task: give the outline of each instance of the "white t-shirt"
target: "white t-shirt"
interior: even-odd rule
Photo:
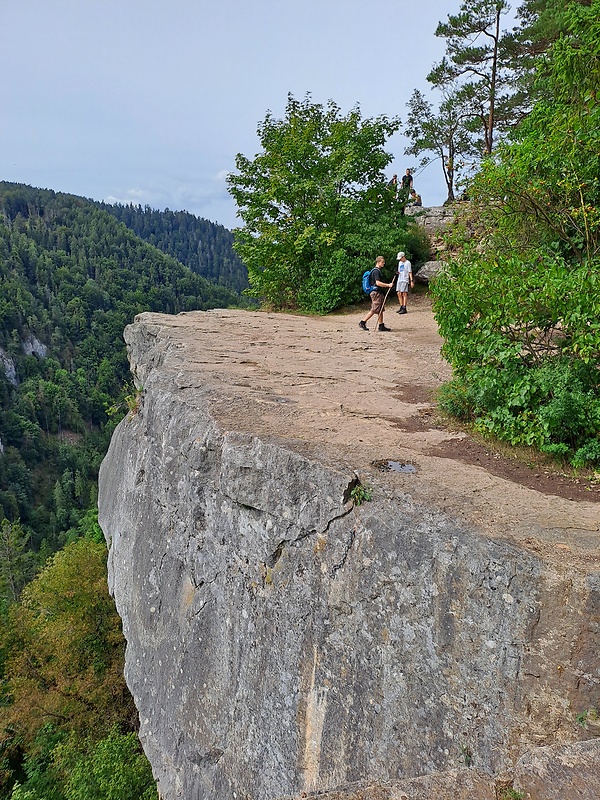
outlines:
[[[410,282],[410,278],[412,274],[411,263],[407,258],[403,261],[398,261],[398,282]]]

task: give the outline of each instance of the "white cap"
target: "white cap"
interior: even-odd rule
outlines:
[[[399,260],[404,257],[405,257],[405,253],[402,251],[400,251],[397,255],[397,260]]]

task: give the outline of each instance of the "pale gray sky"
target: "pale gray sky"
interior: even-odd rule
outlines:
[[[268,110],[282,118],[289,91],[299,100],[309,91],[314,102],[335,101],[345,114],[358,102],[364,116],[406,115],[406,103],[415,87],[436,101],[424,77],[445,51],[445,42],[433,35],[438,22],[459,9],[458,0],[220,0],[0,0],[0,178],[101,200],[142,203],[160,209],[185,210],[232,228],[236,225],[235,206],[225,187],[225,174],[234,169],[236,152],[251,157],[260,149],[255,129]],[[415,178],[425,204],[440,204],[446,197],[441,168],[436,162]],[[396,159],[388,172],[401,174],[416,161],[402,155],[407,142],[397,133],[387,144]]]

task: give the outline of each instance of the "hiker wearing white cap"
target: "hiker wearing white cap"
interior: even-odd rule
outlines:
[[[406,257],[404,252],[400,251],[397,255],[398,265],[398,271],[396,285],[396,289],[400,307],[396,313],[403,314],[408,313],[406,308],[409,286],[414,289],[414,282],[412,272],[411,263]]]

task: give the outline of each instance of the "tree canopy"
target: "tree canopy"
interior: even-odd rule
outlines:
[[[240,294],[248,287],[248,277],[246,268],[233,248],[233,233],[223,226],[198,217],[185,211],[159,211],[146,206],[99,203],[99,206],[124,224],[142,239],[186,266],[196,274],[218,285]]]
[[[151,773],[136,736],[137,714],[123,678],[124,643],[120,620],[107,590],[105,544],[82,537],[54,555],[42,571],[24,590],[21,603],[12,605],[4,615],[0,644],[2,649],[2,712],[0,734],[0,797],[8,790],[13,800],[76,800],[93,797],[112,797],[116,800],[156,799],[157,795]],[[26,754],[19,769],[8,768],[12,761],[17,767],[23,750]],[[12,788],[16,777],[19,785]]]
[[[472,235],[462,243],[459,253],[434,285],[435,311],[444,340],[444,352],[454,367],[455,380],[446,391],[446,406],[453,412],[471,418],[480,429],[516,444],[530,445],[549,453],[565,457],[578,467],[600,463],[600,321],[600,68],[600,0],[592,0],[588,7],[572,1],[562,17],[565,30],[548,49],[535,86],[536,100],[529,115],[483,164],[469,187],[473,205],[469,224]]]
[[[332,100],[325,106],[313,102],[308,95],[301,102],[289,94],[284,119],[277,119],[269,112],[257,129],[262,150],[252,159],[240,154],[236,158],[237,172],[229,175],[228,184],[244,226],[236,230],[235,246],[248,268],[251,296],[264,299],[275,308],[295,308],[323,313],[360,297],[360,276],[378,254],[390,257],[401,247],[410,250],[410,235],[395,194],[387,185],[384,172],[393,157],[383,149],[386,139],[398,129],[399,120],[384,116],[364,120],[357,106],[345,115]]]

